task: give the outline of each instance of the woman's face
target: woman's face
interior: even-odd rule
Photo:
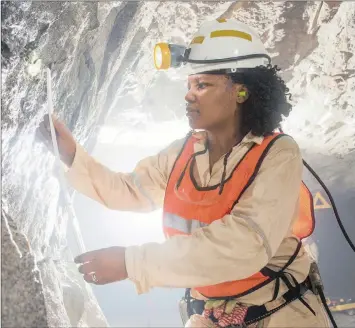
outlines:
[[[194,129],[200,129],[212,131],[222,129],[229,124],[235,122],[235,117],[237,106],[238,95],[237,94],[241,87],[241,85],[234,84],[226,75],[199,74],[188,76],[188,91],[185,97],[187,103],[186,114],[189,120],[190,127]]]

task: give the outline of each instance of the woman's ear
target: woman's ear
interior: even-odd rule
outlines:
[[[249,97],[249,93],[246,87],[242,85],[239,85],[237,89],[237,103],[239,103],[240,104],[245,102]]]

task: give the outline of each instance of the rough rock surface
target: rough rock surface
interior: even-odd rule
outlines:
[[[355,239],[353,219],[354,203],[350,195],[354,195],[355,183],[354,179],[355,123],[355,56],[355,3],[328,1],[246,2],[146,1],[74,2],[52,1],[48,2],[6,1],[1,3],[2,25],[1,59],[2,63],[2,148],[3,208],[15,223],[18,229],[28,240],[39,269],[47,313],[43,323],[52,326],[105,326],[107,323],[90,289],[84,285],[71,261],[75,252],[72,247],[70,217],[63,199],[56,175],[53,157],[33,139],[35,128],[46,111],[45,73],[43,67],[51,65],[56,113],[67,123],[78,141],[90,150],[96,143],[100,126],[113,129],[115,134],[110,142],[114,148],[114,137],[122,143],[122,135],[127,132],[133,134],[138,130],[143,133],[152,124],[173,133],[171,121],[184,121],[184,96],[186,85],[174,73],[156,73],[152,63],[152,49],[157,41],[165,40],[187,44],[200,23],[207,19],[222,17],[234,17],[249,23],[259,31],[275,62],[279,65],[293,95],[294,109],[284,125],[285,130],[294,136],[304,150],[305,157],[329,186],[341,208],[342,217],[350,235]],[[349,285],[355,271],[352,261],[341,261],[352,256],[345,244],[335,225],[324,225],[320,218],[317,236],[326,285],[331,292],[355,296]],[[335,282],[331,279],[332,265],[337,267],[340,278]],[[329,233],[336,238],[329,253],[327,240]],[[331,213],[319,212],[321,217],[331,220]],[[314,185],[315,193],[320,186]]]
[[[35,258],[31,252],[27,238],[18,230],[14,221],[2,210],[1,217],[1,239],[2,243],[1,256],[2,279],[1,294],[2,306],[1,323],[2,327],[48,327],[47,312],[40,274],[35,262]]]

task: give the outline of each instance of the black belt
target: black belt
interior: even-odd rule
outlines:
[[[259,321],[273,314],[287,305],[292,302],[298,299],[315,315],[315,313],[311,307],[306,303],[302,297],[310,288],[308,280],[293,287],[282,296],[277,299],[284,300],[282,304],[272,309],[267,310],[265,305],[257,306],[250,306],[247,311],[244,323],[247,326],[251,324]],[[202,314],[204,310],[205,302],[201,300],[192,299],[190,295],[190,289],[186,290],[185,299],[187,302],[187,307],[188,315],[190,316],[194,314]],[[218,320],[211,315],[210,320],[217,322]]]

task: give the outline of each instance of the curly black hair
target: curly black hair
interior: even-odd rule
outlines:
[[[248,90],[249,97],[244,103],[240,104],[243,134],[247,134],[250,130],[255,136],[266,136],[271,134],[275,129],[279,128],[282,120],[282,115],[287,117],[292,109],[292,105],[287,101],[291,99],[291,95],[284,81],[277,73],[281,70],[276,66],[269,65],[267,66],[259,66],[255,68],[245,69],[243,71],[230,74],[228,74],[233,82],[245,85]]]

